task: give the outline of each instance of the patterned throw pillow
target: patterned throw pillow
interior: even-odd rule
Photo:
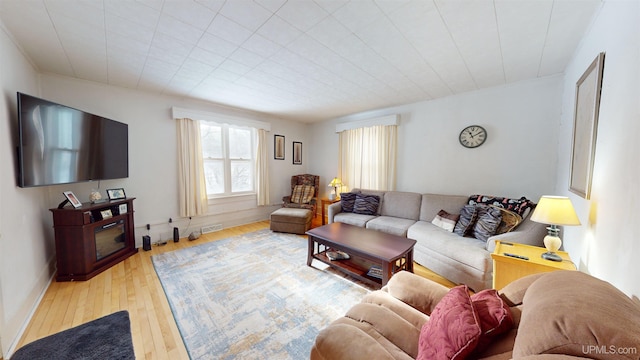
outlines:
[[[466,205],[461,209],[460,218],[456,224],[453,232],[460,236],[465,236],[471,232],[474,224],[477,217],[477,211],[475,205]]]
[[[513,199],[501,197],[482,195],[471,195],[468,200],[468,204],[474,205],[481,204],[488,205],[492,205],[504,208],[512,211],[520,215],[524,219],[536,205],[525,197],[521,197],[520,199]]]
[[[460,217],[460,214],[450,214],[444,210],[440,210],[434,219],[433,218],[432,224],[442,228],[450,232],[453,232],[454,228]]]
[[[417,360],[435,360],[464,359],[472,353],[479,341],[482,331],[477,313],[474,308],[466,285],[461,285],[453,288],[438,302],[431,314],[429,320],[422,326],[420,334]]]
[[[358,194],[357,193],[353,212],[358,214],[369,215],[375,215],[377,211],[380,199],[378,195],[372,195]]]
[[[341,204],[342,212],[349,212],[349,213],[353,212],[357,193],[347,192],[349,193],[342,193],[340,194],[341,200]]]
[[[305,204],[309,203],[313,197],[314,193],[314,186],[308,185],[295,185],[291,198],[291,203]]]
[[[476,206],[477,212],[477,220],[473,227],[472,233],[475,238],[482,241],[487,241],[487,239],[495,234],[497,229],[500,225],[502,218],[502,214],[500,210],[494,207],[483,205]]]
[[[502,214],[502,219],[498,228],[495,233],[496,235],[501,234],[509,232],[515,229],[523,220],[522,216],[512,211],[499,207],[494,207],[500,210]]]

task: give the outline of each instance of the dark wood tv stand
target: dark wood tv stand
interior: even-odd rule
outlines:
[[[61,209],[57,208],[50,209],[53,215],[56,248],[57,270],[56,281],[64,281],[87,280],[138,252],[135,246],[133,197],[119,200],[109,200],[99,203],[83,203],[81,207],[75,209],[69,205]],[[110,218],[108,212],[112,213]]]

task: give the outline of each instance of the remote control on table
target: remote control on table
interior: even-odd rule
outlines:
[[[512,257],[524,260],[529,260],[529,258],[528,257],[515,254],[509,253],[502,253],[506,256]]]

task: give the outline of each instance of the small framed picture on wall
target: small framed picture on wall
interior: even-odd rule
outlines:
[[[279,160],[284,160],[285,158],[285,136],[281,135],[274,135],[274,159]]]
[[[294,140],[293,145],[293,164],[296,165],[301,165],[302,163],[302,142],[295,142]]]

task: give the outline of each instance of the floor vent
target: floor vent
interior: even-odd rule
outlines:
[[[210,233],[222,230],[223,228],[222,224],[215,224],[211,225],[203,226],[201,229],[201,233],[203,234]]]

